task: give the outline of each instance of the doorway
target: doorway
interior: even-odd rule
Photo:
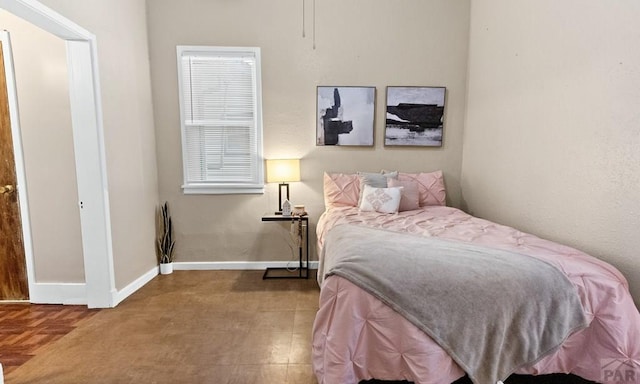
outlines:
[[[69,71],[69,87],[76,171],[82,233],[82,250],[85,269],[85,278],[86,304],[91,308],[114,307],[115,282],[114,275],[109,213],[109,204],[104,145],[97,59],[96,39],[94,35],[35,0],[2,0],[0,7],[38,27],[66,41],[66,45]],[[52,302],[48,284],[38,284],[35,280],[33,269],[27,268],[30,298],[32,302]],[[16,165],[18,169],[18,199],[23,194],[24,185],[20,183],[20,170],[24,171],[23,161],[16,152]],[[9,91],[10,116],[17,116],[17,108],[12,108],[12,95]],[[27,226],[23,226],[25,235],[25,244],[30,242]],[[27,246],[25,252],[28,261],[34,259]],[[23,222],[28,215],[22,215]]]

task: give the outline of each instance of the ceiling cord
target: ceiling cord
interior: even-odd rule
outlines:
[[[317,49],[316,48],[316,15],[315,17],[316,11],[316,0],[312,0],[312,34],[313,50]],[[306,0],[302,0],[302,37],[306,39],[306,24],[305,20],[306,6]]]

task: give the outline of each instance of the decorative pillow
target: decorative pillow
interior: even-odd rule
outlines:
[[[434,171],[436,172],[424,173],[404,173],[400,172],[398,176],[398,180],[403,181],[417,181],[420,197],[419,202],[420,206],[435,206],[433,205],[444,206],[446,203],[446,194],[442,171]]]
[[[358,206],[360,206],[364,189],[364,185],[367,185],[378,188],[386,188],[388,185],[388,180],[393,178],[397,180],[398,174],[397,170],[393,172],[384,172],[379,173],[361,172],[357,172],[360,182],[360,194],[358,202]]]
[[[363,184],[378,188],[386,188],[387,186],[388,179],[394,178],[398,178],[398,171],[393,172],[379,173],[357,172],[361,182],[361,188]]]
[[[394,179],[388,179],[388,187],[403,187],[401,194],[401,198],[398,211],[399,210],[400,212],[405,211],[419,209],[420,205],[419,204],[420,198],[418,182],[413,180],[405,180],[405,181]]]
[[[383,213],[394,213],[398,212],[401,196],[402,187],[380,188],[376,188],[365,184],[361,202],[359,206],[360,211],[373,211]]]
[[[323,178],[325,207],[327,208],[343,206],[350,206],[354,207],[358,206],[360,191],[360,182],[357,174],[329,173],[325,172]]]

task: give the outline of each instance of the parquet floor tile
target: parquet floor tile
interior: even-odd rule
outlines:
[[[82,321],[91,317],[100,310],[89,309],[85,306],[51,305],[25,304],[0,304],[0,359],[5,373],[11,372],[33,357],[38,349],[59,339],[73,330]]]

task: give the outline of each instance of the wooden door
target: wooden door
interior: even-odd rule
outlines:
[[[0,300],[28,300],[28,286],[21,220],[18,200],[17,181],[10,121],[6,78],[4,62],[4,48],[0,41]]]

